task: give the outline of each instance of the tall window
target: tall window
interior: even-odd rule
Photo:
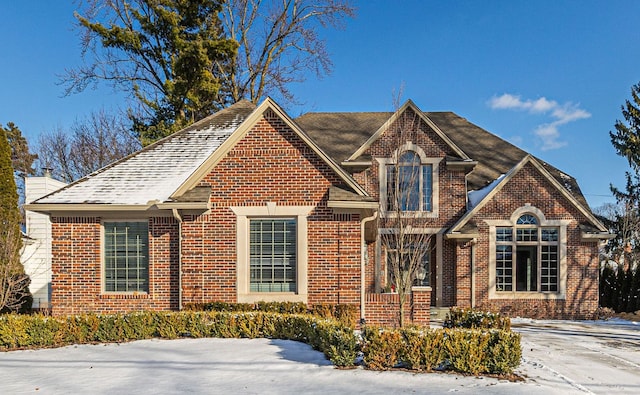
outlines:
[[[496,291],[537,292],[559,292],[559,227],[550,227],[540,226],[538,219],[532,214],[523,214],[517,220],[514,227],[497,227],[495,244],[496,252]]]
[[[388,164],[386,167],[387,181],[387,211],[399,210],[404,211],[433,211],[433,166],[430,164],[423,164],[419,155],[413,151],[405,151],[399,158],[397,164]]]
[[[104,227],[104,291],[109,292],[148,292],[149,267],[148,262],[148,222],[105,222]]]
[[[296,292],[296,253],[297,249],[296,240],[296,219],[250,219],[250,292]]]

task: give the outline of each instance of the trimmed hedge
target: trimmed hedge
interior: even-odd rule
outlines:
[[[60,318],[37,315],[28,316],[11,314],[0,316],[0,350],[5,351],[26,348],[59,347],[74,344],[130,341],[157,338],[175,339],[181,337],[203,338],[207,337],[230,338],[274,338],[301,341],[324,353],[337,366],[353,366],[358,350],[357,341],[352,329],[332,320],[327,320],[307,315],[299,315],[258,312],[204,312],[185,311],[181,312],[138,312],[126,314],[103,315],[91,314]]]
[[[448,328],[486,329],[496,329],[509,331],[511,327],[510,318],[502,316],[498,313],[487,312],[471,309],[460,308],[452,307],[443,323],[443,327]]]
[[[322,318],[330,319],[334,319],[346,326],[354,328],[359,318],[359,310],[357,305],[347,304],[315,304],[312,308],[308,308],[307,305],[301,302],[258,302],[254,304],[246,303],[231,303],[215,301],[204,303],[189,303],[184,306],[185,310],[194,311],[242,312],[249,312],[256,311],[277,313],[284,314],[308,314]]]
[[[354,367],[358,351],[362,351],[364,364],[368,369],[384,370],[399,367],[420,371],[445,370],[474,374],[493,373],[497,374],[510,373],[519,365],[521,354],[519,334],[504,330],[480,330],[412,328],[386,330],[376,327],[364,327],[358,340],[352,328],[335,320],[300,314],[283,314],[257,311],[245,312],[184,311],[180,312],[139,312],[112,315],[92,314],[64,317],[48,317],[40,315],[0,315],[0,351],[28,348],[58,347],[74,344],[130,341],[157,338],[175,339],[181,337],[203,338],[207,337],[230,338],[274,338],[301,341],[324,353],[333,364],[340,367]],[[335,312],[334,308],[325,308],[324,313]]]
[[[462,373],[478,374],[510,374],[520,363],[521,355],[520,334],[504,330],[433,329],[400,329],[388,330],[376,327],[366,327],[363,331],[363,341],[362,348],[365,366],[370,369],[383,370],[401,367],[418,371],[451,370]]]

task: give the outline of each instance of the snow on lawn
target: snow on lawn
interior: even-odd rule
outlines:
[[[205,339],[149,340],[120,344],[70,346],[57,349],[27,350],[0,353],[0,394],[76,394],[80,393],[103,394],[175,394],[179,393],[234,394],[339,394],[364,393],[371,394],[456,393],[523,394],[640,393],[640,370],[634,363],[639,363],[640,334],[637,326],[580,322],[515,320],[513,328],[523,334],[523,363],[518,372],[528,378],[523,382],[512,382],[484,377],[477,378],[445,373],[415,373],[400,371],[378,372],[361,369],[341,370],[334,368],[321,353],[313,350],[308,345],[291,341],[263,339]],[[604,375],[593,376],[598,369],[604,369]],[[612,369],[608,365],[618,366],[618,370]]]

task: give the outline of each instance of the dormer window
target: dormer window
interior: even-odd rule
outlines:
[[[411,212],[429,216],[437,216],[437,168],[439,159],[428,159],[419,147],[409,143],[397,151],[396,159],[379,160],[381,164],[381,185],[381,196],[385,196],[383,201],[385,205],[384,211],[390,214],[397,212],[407,213]]]

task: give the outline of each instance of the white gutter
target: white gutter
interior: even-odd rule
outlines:
[[[177,208],[173,208],[172,211],[174,217],[178,222],[178,276],[178,309],[182,311],[183,305],[182,274],[182,224],[183,220]]]
[[[372,221],[376,219],[379,211],[375,211],[373,215],[369,217],[363,218],[361,221],[361,269],[361,281],[360,304],[360,320],[361,324],[365,324],[365,284],[366,280],[365,271],[365,265],[366,263],[365,258],[366,254],[365,231],[365,223]]]

